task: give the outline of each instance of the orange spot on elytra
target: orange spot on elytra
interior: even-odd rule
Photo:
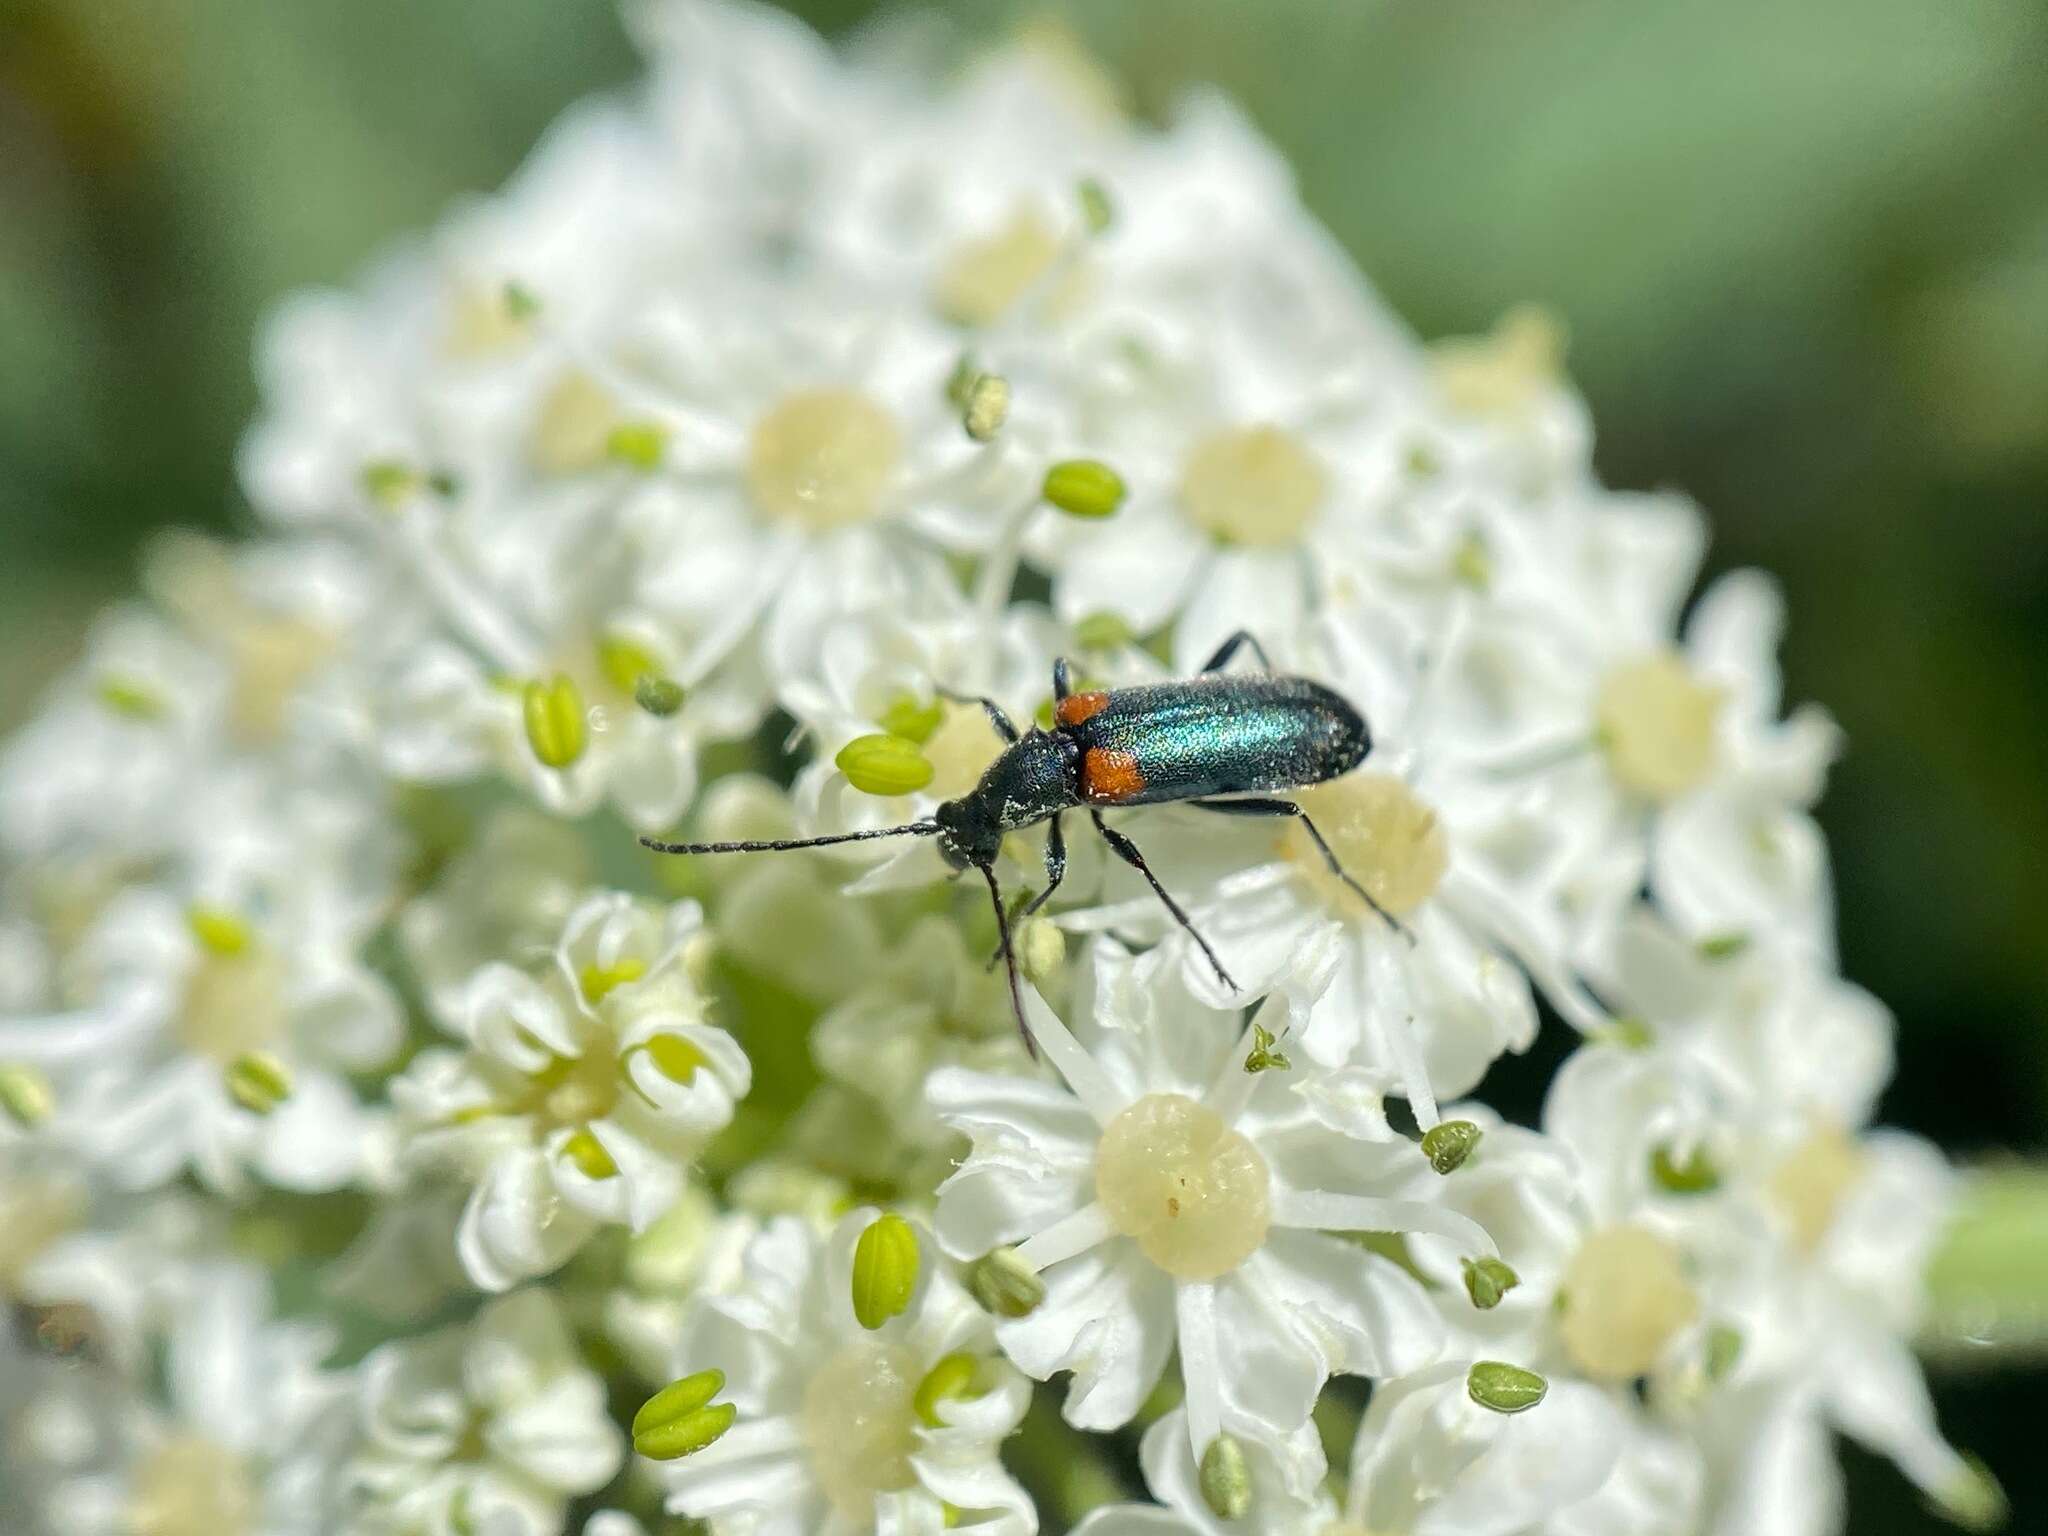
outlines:
[[[1092,691],[1072,694],[1059,701],[1055,709],[1055,716],[1059,724],[1066,726],[1079,725],[1102,711],[1109,704],[1109,696],[1106,692]]]
[[[1084,797],[1092,801],[1117,802],[1130,799],[1142,791],[1147,785],[1133,753],[1105,748],[1090,748],[1085,753],[1082,770],[1082,790]]]

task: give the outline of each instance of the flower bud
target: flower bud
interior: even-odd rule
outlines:
[[[736,1414],[732,1405],[711,1402],[726,1384],[723,1372],[712,1368],[677,1380],[644,1403],[633,1418],[631,1430],[635,1453],[654,1460],[674,1460],[708,1447],[729,1428]]]
[[[1465,1163],[1483,1139],[1483,1132],[1476,1123],[1466,1120],[1442,1121],[1425,1133],[1421,1140],[1421,1146],[1433,1169],[1440,1175],[1449,1175]]]
[[[1121,507],[1128,492],[1125,483],[1117,472],[1099,460],[1076,459],[1056,463],[1046,473],[1041,496],[1048,503],[1071,516],[1098,521],[1113,516]]]
[[[1013,1248],[997,1248],[970,1266],[967,1278],[969,1289],[985,1310],[1001,1317],[1014,1320],[1029,1316],[1044,1301],[1046,1290],[1043,1280],[1019,1260]]]
[[[889,1212],[877,1218],[860,1235],[853,1256],[851,1292],[855,1316],[863,1328],[874,1331],[906,1309],[916,1289],[921,1264],[920,1245],[914,1228],[900,1216]]]
[[[909,793],[928,785],[934,776],[934,766],[922,754],[915,743],[898,736],[877,733],[856,737],[836,753],[835,764],[857,790],[877,796],[895,796]]]
[[[1540,1374],[1507,1363],[1495,1361],[1481,1361],[1473,1364],[1468,1373],[1467,1386],[1471,1400],[1493,1411],[1505,1414],[1519,1413],[1540,1404],[1547,1392],[1547,1382]]]
[[[1251,1484],[1249,1468],[1242,1445],[1230,1434],[1218,1434],[1203,1452],[1199,1467],[1199,1486],[1204,1502],[1218,1519],[1234,1521],[1243,1518],[1251,1506]]]

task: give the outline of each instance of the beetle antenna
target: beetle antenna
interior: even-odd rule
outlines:
[[[999,930],[999,949],[1007,968],[1008,984],[1016,1022],[1028,1054],[1035,1061],[1039,1055],[1036,1044],[1026,1024],[1021,999],[1021,984],[1011,936],[1009,918],[1002,901],[999,887],[992,864],[977,864],[989,888]]]
[[[668,843],[643,836],[639,840],[642,845],[658,853],[688,855],[797,850],[893,836],[932,836],[940,830],[936,821],[926,819],[894,827],[787,840],[754,840],[696,843]]]

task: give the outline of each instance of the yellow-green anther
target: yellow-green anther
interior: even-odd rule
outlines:
[[[876,796],[896,796],[919,790],[931,782],[935,771],[932,763],[924,757],[916,742],[891,734],[879,733],[860,736],[847,743],[835,756],[835,764],[856,789]]]
[[[1018,927],[1015,937],[1015,949],[1020,971],[1027,979],[1035,983],[1048,982],[1065,962],[1066,942],[1063,932],[1049,919],[1041,915],[1027,919]]]
[[[426,485],[433,494],[445,500],[454,499],[461,492],[461,479],[451,471],[443,469],[430,473],[426,478]]]
[[[1728,932],[1707,937],[1699,941],[1697,949],[1702,958],[1712,961],[1732,958],[1742,953],[1751,944],[1750,935],[1743,932]]]
[[[1717,1382],[1726,1378],[1738,1363],[1743,1347],[1743,1335],[1739,1330],[1729,1324],[1715,1324],[1708,1329],[1705,1342],[1705,1373],[1709,1382]]]
[[[1262,1025],[1254,1022],[1252,1026],[1254,1040],[1253,1045],[1244,1062],[1244,1069],[1249,1075],[1272,1070],[1286,1070],[1291,1068],[1291,1061],[1286,1054],[1275,1049],[1276,1036]]]
[[[146,684],[134,679],[106,674],[98,680],[96,691],[99,701],[112,712],[127,719],[142,722],[159,720],[165,712],[164,702],[160,695]]]
[[[913,1407],[920,1420],[931,1428],[943,1427],[945,1421],[939,1411],[941,1403],[977,1396],[976,1388],[981,1369],[979,1360],[973,1355],[962,1352],[943,1356],[923,1377],[914,1394]]]
[[[621,693],[632,693],[644,678],[662,676],[664,670],[658,659],[641,643],[629,636],[615,633],[599,637],[596,647],[599,668],[608,682]]]
[[[712,1402],[726,1382],[722,1371],[711,1369],[679,1379],[646,1401],[633,1417],[631,1431],[635,1453],[653,1460],[674,1460],[706,1448],[726,1432],[735,1417],[733,1405]]]
[[[1711,1192],[1719,1187],[1721,1179],[1720,1171],[1703,1149],[1694,1146],[1681,1162],[1668,1146],[1660,1145],[1653,1150],[1650,1158],[1652,1177],[1659,1187],[1670,1193],[1691,1195]]]
[[[211,906],[195,905],[187,910],[186,919],[188,929],[199,946],[210,954],[222,957],[233,957],[246,953],[254,942],[254,934],[246,920],[232,911]]]
[[[997,436],[1007,416],[1011,400],[1011,389],[1007,380],[1000,375],[982,374],[969,386],[962,416],[964,430],[975,442],[988,443]]]
[[[915,1229],[899,1215],[888,1212],[869,1224],[856,1243],[852,1267],[851,1290],[854,1313],[863,1328],[874,1331],[905,1310],[915,1291],[921,1263],[920,1246]]]
[[[607,966],[594,963],[583,966],[578,973],[579,986],[586,1000],[595,1006],[619,987],[641,979],[646,975],[646,962],[637,955],[626,954]]]
[[[1451,565],[1453,577],[1464,586],[1483,593],[1490,589],[1493,575],[1493,564],[1490,552],[1481,536],[1476,533],[1469,533],[1454,547]]]
[[[1105,186],[1097,179],[1090,177],[1082,180],[1075,189],[1084,224],[1090,234],[1098,235],[1107,231],[1113,225],[1115,213],[1113,202]]]
[[[900,691],[892,697],[880,717],[880,723],[889,734],[922,746],[936,732],[945,719],[945,709],[940,701],[921,702],[914,694]]]
[[[596,1181],[616,1177],[619,1173],[618,1165],[599,1139],[585,1126],[572,1133],[563,1143],[561,1151],[586,1178]]]
[[[1547,1383],[1544,1377],[1532,1371],[1499,1361],[1481,1361],[1473,1364],[1468,1373],[1467,1390],[1472,1401],[1493,1411],[1505,1414],[1519,1413],[1540,1404],[1547,1392]]]
[[[386,507],[396,507],[420,487],[422,478],[417,470],[401,462],[392,460],[378,460],[365,464],[359,473],[360,485],[367,496]]]
[[[289,1072],[277,1058],[267,1053],[252,1052],[236,1057],[224,1070],[224,1083],[230,1097],[241,1107],[259,1115],[269,1115],[291,1096],[292,1082]]]
[[[1988,1533],[2002,1529],[2010,1519],[2010,1504],[2002,1487],[1993,1473],[1974,1453],[1962,1452],[1963,1468],[1933,1496],[1934,1506],[1942,1516],[1963,1530]]]
[[[557,674],[550,680],[532,680],[523,689],[523,714],[526,737],[536,759],[545,767],[564,770],[580,759],[587,747],[587,729],[583,698],[575,682],[565,674]]]
[[[956,410],[965,411],[974,385],[983,375],[983,371],[970,354],[963,353],[956,361],[948,377],[944,387],[945,398]]]
[[[667,678],[644,675],[634,685],[634,699],[639,708],[647,714],[660,718],[668,718],[679,712],[685,701],[685,691],[681,685]]]
[[[46,1078],[34,1068],[23,1064],[0,1065],[0,1111],[20,1129],[32,1129],[48,1119],[54,1108],[54,1095]]]
[[[1243,1447],[1233,1436],[1225,1433],[1216,1436],[1203,1451],[1199,1466],[1199,1486],[1204,1502],[1217,1518],[1228,1521],[1241,1520],[1249,1511],[1252,1493],[1250,1471]]]
[[[1043,1280],[1020,1260],[1013,1248],[997,1248],[974,1263],[967,1274],[969,1289],[984,1310],[1008,1319],[1018,1319],[1031,1315],[1045,1299],[1046,1289]]]
[[[1598,1036],[1600,1042],[1620,1049],[1633,1051],[1647,1049],[1654,1041],[1654,1036],[1646,1020],[1633,1016],[1617,1016]]]
[[[1093,520],[1107,519],[1121,508],[1127,493],[1125,482],[1115,470],[1098,460],[1076,459],[1056,463],[1047,471],[1042,488],[1042,499],[1070,516]]]
[[[640,470],[650,470],[659,466],[665,451],[668,434],[659,424],[648,422],[625,422],[611,429],[605,440],[605,453],[613,461]]]
[[[1105,611],[1086,616],[1074,626],[1074,635],[1077,643],[1084,649],[1095,651],[1115,650],[1129,645],[1135,637],[1127,621],[1117,613]]]
[[[1487,1256],[1475,1259],[1469,1258],[1462,1260],[1463,1281],[1471,1302],[1478,1310],[1490,1310],[1497,1306],[1508,1292],[1519,1284],[1519,1277],[1513,1269],[1499,1258]]]
[[[679,1084],[686,1085],[693,1081],[698,1071],[710,1063],[708,1056],[692,1042],[679,1036],[663,1033],[654,1035],[642,1047],[661,1075]]]
[[[1473,1122],[1464,1120],[1443,1121],[1425,1133],[1421,1140],[1421,1148],[1435,1171],[1442,1176],[1452,1173],[1467,1161],[1483,1139],[1483,1131]]]
[[[516,281],[504,284],[501,295],[506,315],[516,321],[526,321],[537,315],[541,308],[541,301],[532,291]]]

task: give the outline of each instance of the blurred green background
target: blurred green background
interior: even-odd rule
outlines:
[[[1825,700],[1851,739],[1823,812],[1836,851],[1846,969],[1899,1011],[1902,1064],[1886,1115],[1981,1161],[2041,1152],[2048,1121],[2048,730],[2048,6],[2036,0],[1723,0],[1711,5],[1612,0],[1089,0],[1063,10],[1155,113],[1188,81],[1216,81],[1237,96],[1298,165],[1308,200],[1425,336],[1484,329],[1510,303],[1535,298],[1564,317],[1611,483],[1684,488],[1716,517],[1715,567],[1761,563],[1786,583],[1794,622],[1785,653],[1791,697]],[[0,729],[21,717],[102,600],[128,587],[136,542],[161,524],[236,525],[231,450],[253,406],[250,342],[263,309],[295,284],[345,281],[381,243],[430,221],[456,193],[497,184],[553,115],[582,92],[630,79],[636,65],[609,0],[0,0]],[[2048,1505],[2033,1423],[2048,1377],[1950,1347],[1936,1381],[1946,1426],[2005,1479],[2024,1530]],[[1852,1457],[1858,1532],[1937,1530],[1889,1469]],[[835,32],[874,7],[822,0],[794,7]],[[975,26],[1005,27],[1024,7],[963,7]],[[2035,1294],[2033,1325],[2048,1330],[2048,1294]]]

